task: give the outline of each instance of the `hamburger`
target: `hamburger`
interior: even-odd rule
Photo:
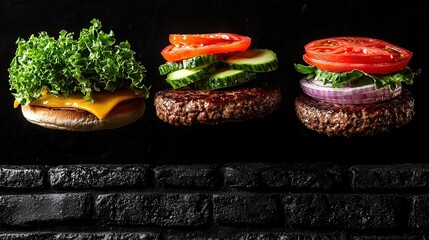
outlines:
[[[308,64],[295,64],[295,69],[306,76],[300,80],[301,93],[295,99],[294,103],[297,118],[309,129],[330,136],[343,136],[347,137],[364,136],[369,136],[390,131],[398,128],[410,122],[414,115],[414,99],[410,91],[405,86],[413,83],[414,77],[420,73],[421,69],[415,70],[411,69],[408,65],[413,53],[406,49],[382,40],[372,38],[355,36],[345,36],[343,37],[332,37],[312,41],[304,46],[305,52],[302,59]]]
[[[263,80],[258,74],[270,72],[276,70],[278,66],[277,55],[270,49],[249,48],[251,44],[251,37],[230,33],[208,33],[206,34],[169,34],[169,44],[160,52],[166,62],[158,67],[159,73],[164,76],[170,87],[156,93],[154,99],[156,114],[162,121],[174,125],[187,125],[200,124],[215,125],[230,122],[239,122],[247,120],[263,118],[277,110],[281,102],[281,94],[280,87],[276,84],[267,80]]]
[[[145,85],[146,77],[146,68],[135,59],[135,54],[127,41],[116,43],[113,31],[106,33],[101,30],[101,22],[97,19],[93,19],[90,27],[81,29],[78,39],[74,39],[74,33],[64,30],[60,31],[58,38],[51,37],[45,32],[40,32],[37,36],[33,34],[28,40],[18,37],[16,53],[8,68],[10,89],[15,99],[14,108],[21,106],[22,115],[31,123],[51,129],[74,131],[91,131],[118,128],[133,123],[144,115],[146,107],[145,102],[149,95],[150,87]]]

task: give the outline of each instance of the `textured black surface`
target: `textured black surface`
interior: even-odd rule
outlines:
[[[336,194],[329,195],[321,194],[293,194],[285,196],[283,200],[285,207],[285,218],[286,224],[296,227],[303,227],[307,226],[328,228],[353,229],[392,229],[400,227],[402,214],[400,209],[402,199],[400,197],[387,195],[362,195],[346,194],[348,195]]]
[[[429,228],[428,193],[426,188],[416,187],[408,182],[418,183],[426,180],[425,174],[416,174],[416,169],[425,172],[428,167],[420,164],[374,165],[343,165],[328,163],[285,164],[256,162],[256,163],[175,165],[133,165],[87,164],[37,167],[37,165],[19,166],[0,166],[5,177],[0,180],[0,236],[9,239],[58,239],[80,239],[176,239],[317,239],[422,239]],[[367,176],[369,181],[374,181],[370,175],[381,171],[395,184],[364,184],[363,176]],[[34,175],[25,173],[36,171],[38,176],[44,176],[42,183],[31,185],[7,185],[19,176],[21,182],[26,183],[35,179]],[[276,177],[266,179],[265,174]]]
[[[0,197],[0,208],[2,213],[0,219],[1,225],[8,226],[21,226],[43,224],[51,225],[56,222],[58,223],[63,222],[79,220],[84,220],[88,218],[91,204],[91,199],[89,193],[68,193],[64,194],[44,194],[22,195],[8,195]]]

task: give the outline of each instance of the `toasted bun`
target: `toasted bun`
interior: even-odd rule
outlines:
[[[281,91],[278,85],[266,83],[261,84],[241,86],[233,88],[214,90],[174,89],[169,89],[157,92],[154,101],[157,116],[162,120],[173,125],[207,124],[212,125],[228,122],[235,122],[244,121],[250,119],[261,118],[275,111],[280,107],[281,99]]]
[[[368,136],[398,128],[410,122],[414,114],[414,99],[408,89],[402,89],[402,93],[398,96],[389,100],[376,103],[355,105],[351,104],[338,104],[319,101],[314,99],[303,93],[300,94],[295,100],[295,109],[298,119],[308,128],[330,136],[344,136],[348,137],[361,136]]]
[[[123,102],[117,105],[104,119],[100,120],[94,115],[86,111],[70,108],[55,108],[41,107],[29,105],[22,105],[21,107],[23,115],[28,121],[46,128],[61,130],[76,131],[92,131],[118,128],[134,122],[144,115],[145,109],[145,100],[140,98],[141,99],[135,99]]]

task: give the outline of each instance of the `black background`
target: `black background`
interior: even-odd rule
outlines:
[[[427,122],[429,118],[425,112],[428,107],[428,84],[427,37],[429,33],[429,12],[422,1],[303,1],[269,0],[265,1],[247,0],[161,0],[155,1],[95,0],[1,0],[0,8],[0,164],[41,164],[110,163],[201,163],[260,161],[294,162],[301,161],[324,161],[369,163],[404,162],[419,162],[426,161],[429,139]],[[10,93],[7,70],[16,50],[15,40],[19,37],[26,38],[41,31],[56,37],[61,29],[77,33],[80,29],[89,27],[92,18],[98,18],[102,23],[104,32],[113,30],[118,42],[128,40],[138,59],[146,67],[148,84],[152,85],[151,96],[147,101],[147,111],[141,119],[131,125],[118,129],[93,132],[69,132],[46,129],[30,123],[23,118],[20,109],[13,109],[13,98]],[[308,130],[297,120],[293,108],[293,100],[300,91],[298,81],[302,76],[294,70],[293,63],[302,63],[303,46],[308,42],[316,39],[341,35],[357,35],[383,39],[408,49],[414,53],[409,66],[422,69],[422,74],[416,77],[413,85],[408,86],[415,99],[415,116],[409,124],[391,132],[370,137],[347,138],[341,137],[329,137]],[[238,123],[213,126],[174,126],[166,124],[156,117],[153,105],[153,97],[156,91],[169,87],[158,73],[157,67],[165,62],[160,54],[161,49],[168,45],[168,33],[208,33],[213,32],[231,32],[251,36],[253,47],[273,49],[279,58],[279,70],[262,75],[281,84],[283,95],[282,108],[267,118]]]

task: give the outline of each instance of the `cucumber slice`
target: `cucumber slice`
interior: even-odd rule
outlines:
[[[194,87],[198,90],[211,90],[224,88],[236,86],[243,83],[247,82],[256,78],[256,73],[246,71],[242,70],[228,69],[222,69],[217,71],[207,78],[201,81],[194,82]]]
[[[230,69],[236,69],[248,71],[253,72],[268,72],[276,70],[278,67],[278,60],[276,54],[272,50],[266,49],[249,49],[246,51],[236,53],[226,60],[224,61]]]
[[[176,70],[184,69],[183,64],[182,62],[166,62],[166,63],[159,66],[158,68],[160,75],[165,75],[171,72],[178,71]]]
[[[190,69],[182,69],[175,71],[172,72],[168,74],[165,80],[168,83],[175,89],[183,87],[195,82],[199,81],[208,75],[212,74],[216,69],[214,65],[214,64],[204,66]]]
[[[192,58],[186,59],[182,61],[183,63],[183,67],[186,69],[194,68],[202,66],[207,65],[218,62],[221,59],[216,55],[200,55],[202,56],[197,56]]]
[[[199,67],[215,63],[221,60],[221,57],[217,55],[200,55],[202,56],[198,56],[180,61],[176,62],[166,62],[166,63],[159,66],[158,68],[160,75],[165,75],[172,72],[182,69],[190,69]]]

